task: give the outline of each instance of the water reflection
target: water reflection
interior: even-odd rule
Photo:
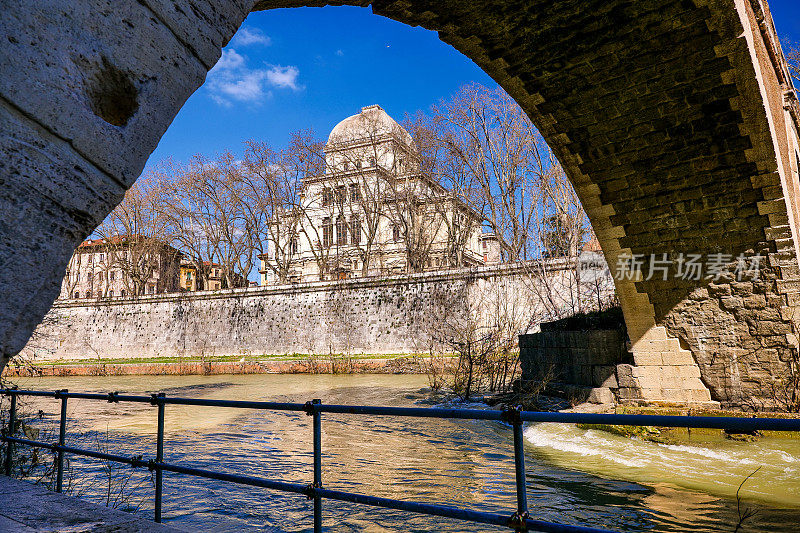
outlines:
[[[800,486],[795,470],[800,464],[798,442],[766,439],[758,443],[692,442],[673,447],[641,442],[565,425],[541,424],[526,428],[529,506],[535,518],[630,531],[732,531],[738,517],[731,491],[755,466],[764,463],[770,477],[754,483],[748,495],[762,511],[746,523],[750,530],[795,531],[800,520]],[[511,514],[515,500],[513,450],[509,428],[499,423],[323,414],[323,480],[329,488],[415,501],[431,501]],[[311,421],[305,414],[168,405],[166,411],[166,461],[186,465],[303,483],[312,478]],[[303,402],[320,397],[324,402],[382,405],[415,405],[426,396],[417,392],[427,381],[419,376],[348,376],[262,375],[258,376],[178,376],[83,378],[44,378],[20,380],[20,387],[100,391],[155,392],[191,397]],[[164,521],[189,531],[311,531],[311,506],[306,498],[165,473]],[[70,430],[74,443],[91,447],[106,446],[111,453],[154,455],[155,409],[149,405],[69,401]],[[494,531],[498,529],[335,502],[324,502],[325,527],[332,531]],[[92,479],[83,485],[83,497],[101,502],[107,494],[108,469],[94,460],[73,458],[74,479]],[[130,507],[142,502],[140,513],[152,512],[152,489],[147,472],[135,473],[141,485],[130,492]],[[56,403],[42,403],[53,413]]]

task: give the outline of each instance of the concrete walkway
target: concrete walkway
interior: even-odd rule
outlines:
[[[52,492],[42,486],[0,476],[0,533],[178,533],[179,530],[142,519],[128,513],[89,503],[76,498]]]

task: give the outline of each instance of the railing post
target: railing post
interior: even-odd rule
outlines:
[[[513,428],[515,467],[516,490],[517,492],[517,510],[512,516],[509,525],[513,527],[518,531],[527,531],[525,520],[529,517],[527,502],[527,493],[525,469],[524,443],[523,426],[521,416],[522,406],[508,407],[504,411],[504,420],[511,424]]]
[[[61,398],[61,404],[59,432],[58,446],[65,446],[67,409],[67,397],[63,395],[68,392],[67,388],[59,391],[56,396]],[[60,493],[63,491],[63,474],[64,452],[60,448],[57,452],[56,491]]]
[[[9,421],[7,433],[7,436],[13,436],[16,424],[16,409],[17,397],[13,390],[7,390],[11,396],[11,401],[9,411]],[[13,449],[14,443],[10,441],[6,441],[5,475],[10,477],[12,473],[13,453]]]
[[[158,410],[157,427],[157,436],[156,463],[163,462],[165,404],[163,400],[165,396],[164,392],[153,396],[153,401],[157,406]],[[159,524],[162,518],[163,472],[158,464],[155,467],[155,490],[154,521]]]
[[[313,409],[313,437],[314,459],[314,484],[315,488],[322,488],[321,446],[321,414],[319,410]],[[322,533],[322,516],[321,497],[315,494],[314,499],[314,533]],[[321,399],[314,399],[311,404],[316,405],[321,404]]]

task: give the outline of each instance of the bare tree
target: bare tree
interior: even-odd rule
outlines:
[[[204,190],[214,201],[216,221],[220,238],[217,244],[217,253],[225,278],[225,285],[229,288],[247,286],[247,278],[255,264],[255,256],[257,237],[263,229],[259,224],[262,220],[257,214],[258,204],[251,195],[253,190],[249,181],[249,173],[247,167],[237,160],[231,152],[225,152],[217,160],[219,175],[216,191]]]
[[[246,232],[251,241],[252,248],[258,255],[267,259],[264,263],[265,267],[273,272],[275,279],[280,283],[286,283],[297,250],[300,225],[303,219],[300,169],[294,163],[295,159],[285,152],[275,151],[264,142],[248,141],[242,164],[242,183],[239,189],[241,208],[246,224]]]
[[[299,228],[317,267],[319,280],[323,280],[337,267],[332,263],[337,259],[334,231],[336,213],[335,203],[326,189],[320,189],[313,192],[309,190],[308,183],[314,178],[318,178],[324,175],[326,170],[323,142],[316,138],[312,130],[293,132],[288,150],[288,160],[294,174],[303,181],[298,214],[300,218]]]
[[[788,62],[789,71],[796,85],[800,85],[800,44],[792,42],[789,42],[787,47],[786,58]]]
[[[475,217],[445,217],[450,264],[456,267],[465,264],[459,254],[464,253],[471,228],[464,228],[457,222],[476,220],[498,238],[501,258],[506,262],[523,264],[528,271],[530,289],[551,317],[565,316],[582,310],[587,302],[578,258],[591,233],[588,219],[568,178],[539,133],[519,106],[500,88],[492,90],[477,84],[464,86],[452,99],[434,107],[430,117],[419,115],[406,120],[407,127],[415,133],[425,171],[448,189]]]
[[[530,322],[539,318],[540,308],[527,291],[521,289],[521,277],[505,276],[497,278],[466,280],[461,287],[438,286],[433,289],[430,304],[421,310],[420,322],[426,324],[426,332],[431,342],[430,348],[431,354],[453,353],[458,357],[448,386],[465,400],[477,392],[508,392],[520,372],[518,341],[519,334],[527,329]]]
[[[483,210],[487,204],[483,191],[478,187],[474,174],[470,172],[453,148],[449,132],[441,128],[443,121],[437,116],[430,117],[419,113],[404,120],[405,127],[411,134],[419,150],[418,164],[420,173],[441,186],[441,192],[431,204],[432,209],[436,212],[440,226],[437,230],[437,240],[443,248],[444,266],[458,267],[466,265],[465,256],[468,242],[473,233],[480,230],[480,226],[484,221]]]
[[[161,283],[160,291],[173,289],[171,279],[161,279],[161,276],[174,274],[165,270],[167,264],[176,260],[171,251],[165,247],[165,237],[167,233],[167,225],[162,213],[160,183],[149,176],[140,179],[127,191],[123,200],[109,215],[97,229],[96,234],[102,239],[105,256],[98,266],[96,271],[89,274],[94,276],[92,291],[99,295],[103,287],[108,287],[115,272],[119,271],[127,294],[134,296],[144,295],[149,283],[157,278],[156,283]],[[155,292],[155,286],[150,289]]]
[[[243,205],[248,191],[244,179],[245,173],[232,154],[228,152],[214,160],[198,155],[194,156],[188,165],[180,165],[170,162],[163,163],[157,172],[161,185],[161,210],[173,242],[193,265],[203,286],[208,287],[211,267],[214,263],[220,264],[226,286],[232,288],[245,285],[254,261],[254,244]]]
[[[552,161],[548,147],[521,108],[500,88],[492,90],[478,84],[471,84],[461,88],[453,98],[434,107],[432,123],[439,141],[433,147],[445,157],[437,157],[437,173],[445,186],[459,193],[463,201],[484,217],[484,224],[501,239],[503,258],[511,262],[535,257],[537,244],[535,227],[542,217],[536,210],[537,186],[547,175]]]

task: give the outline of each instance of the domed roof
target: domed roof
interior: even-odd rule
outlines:
[[[328,146],[337,144],[363,140],[373,139],[379,136],[393,135],[409,147],[413,146],[413,140],[410,134],[391,117],[378,105],[370,105],[362,108],[360,113],[349,117],[338,123],[331,132],[327,142]]]

